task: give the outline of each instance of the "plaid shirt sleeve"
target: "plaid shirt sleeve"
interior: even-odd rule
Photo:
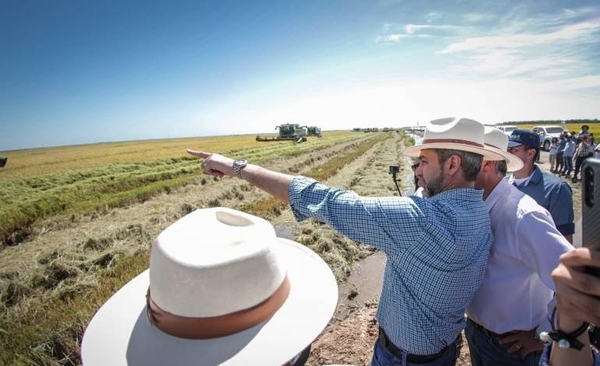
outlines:
[[[427,222],[428,207],[416,206],[414,198],[400,197],[362,197],[351,191],[328,187],[310,178],[298,177],[293,180],[290,198],[290,204],[295,218],[299,221],[310,218],[326,223],[351,239],[377,248],[390,254],[398,254],[403,249],[403,245],[408,245],[413,241],[415,236],[419,236],[423,227]]]
[[[433,354],[454,341],[464,327],[464,311],[474,293],[483,280],[492,237],[488,210],[483,203],[481,191],[466,188],[450,190],[427,199],[416,197],[362,197],[351,191],[328,187],[314,180],[296,176],[289,188],[290,205],[297,221],[312,218],[325,223],[351,239],[370,245],[386,253],[387,259],[377,313],[378,322],[393,343],[398,347],[414,354]]]

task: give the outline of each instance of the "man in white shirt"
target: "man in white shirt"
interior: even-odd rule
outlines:
[[[544,345],[536,338],[537,332],[550,330],[548,319],[548,307],[553,298],[554,284],[550,274],[558,264],[560,255],[571,250],[572,246],[556,228],[550,214],[531,197],[520,191],[505,179],[506,172],[522,169],[523,163],[517,156],[506,152],[508,138],[499,130],[490,127],[486,129],[485,141],[486,147],[493,151],[504,152],[505,161],[484,161],[476,182],[476,187],[484,190],[483,198],[490,213],[494,237],[484,281],[475,294],[467,310],[468,320],[465,332],[469,343],[471,362],[473,366],[520,365],[537,365]]]

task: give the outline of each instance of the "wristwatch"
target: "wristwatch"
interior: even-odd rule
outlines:
[[[247,165],[247,160],[243,159],[238,159],[233,162],[233,169],[239,179],[242,179],[241,173],[242,169],[246,167]]]

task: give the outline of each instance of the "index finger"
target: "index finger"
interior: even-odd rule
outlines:
[[[204,159],[208,158],[211,154],[206,152],[193,150],[191,149],[187,149],[187,152],[192,155],[200,158],[204,158]]]

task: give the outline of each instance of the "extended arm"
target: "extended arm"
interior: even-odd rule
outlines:
[[[251,164],[247,164],[241,171],[241,177],[245,180],[262,190],[283,201],[289,204],[289,187],[294,177],[290,175],[269,170],[259,166]],[[236,177],[236,175],[233,169],[234,160],[221,155],[187,149],[187,152],[192,155],[204,159],[201,165],[204,173],[217,177],[228,176]]]

